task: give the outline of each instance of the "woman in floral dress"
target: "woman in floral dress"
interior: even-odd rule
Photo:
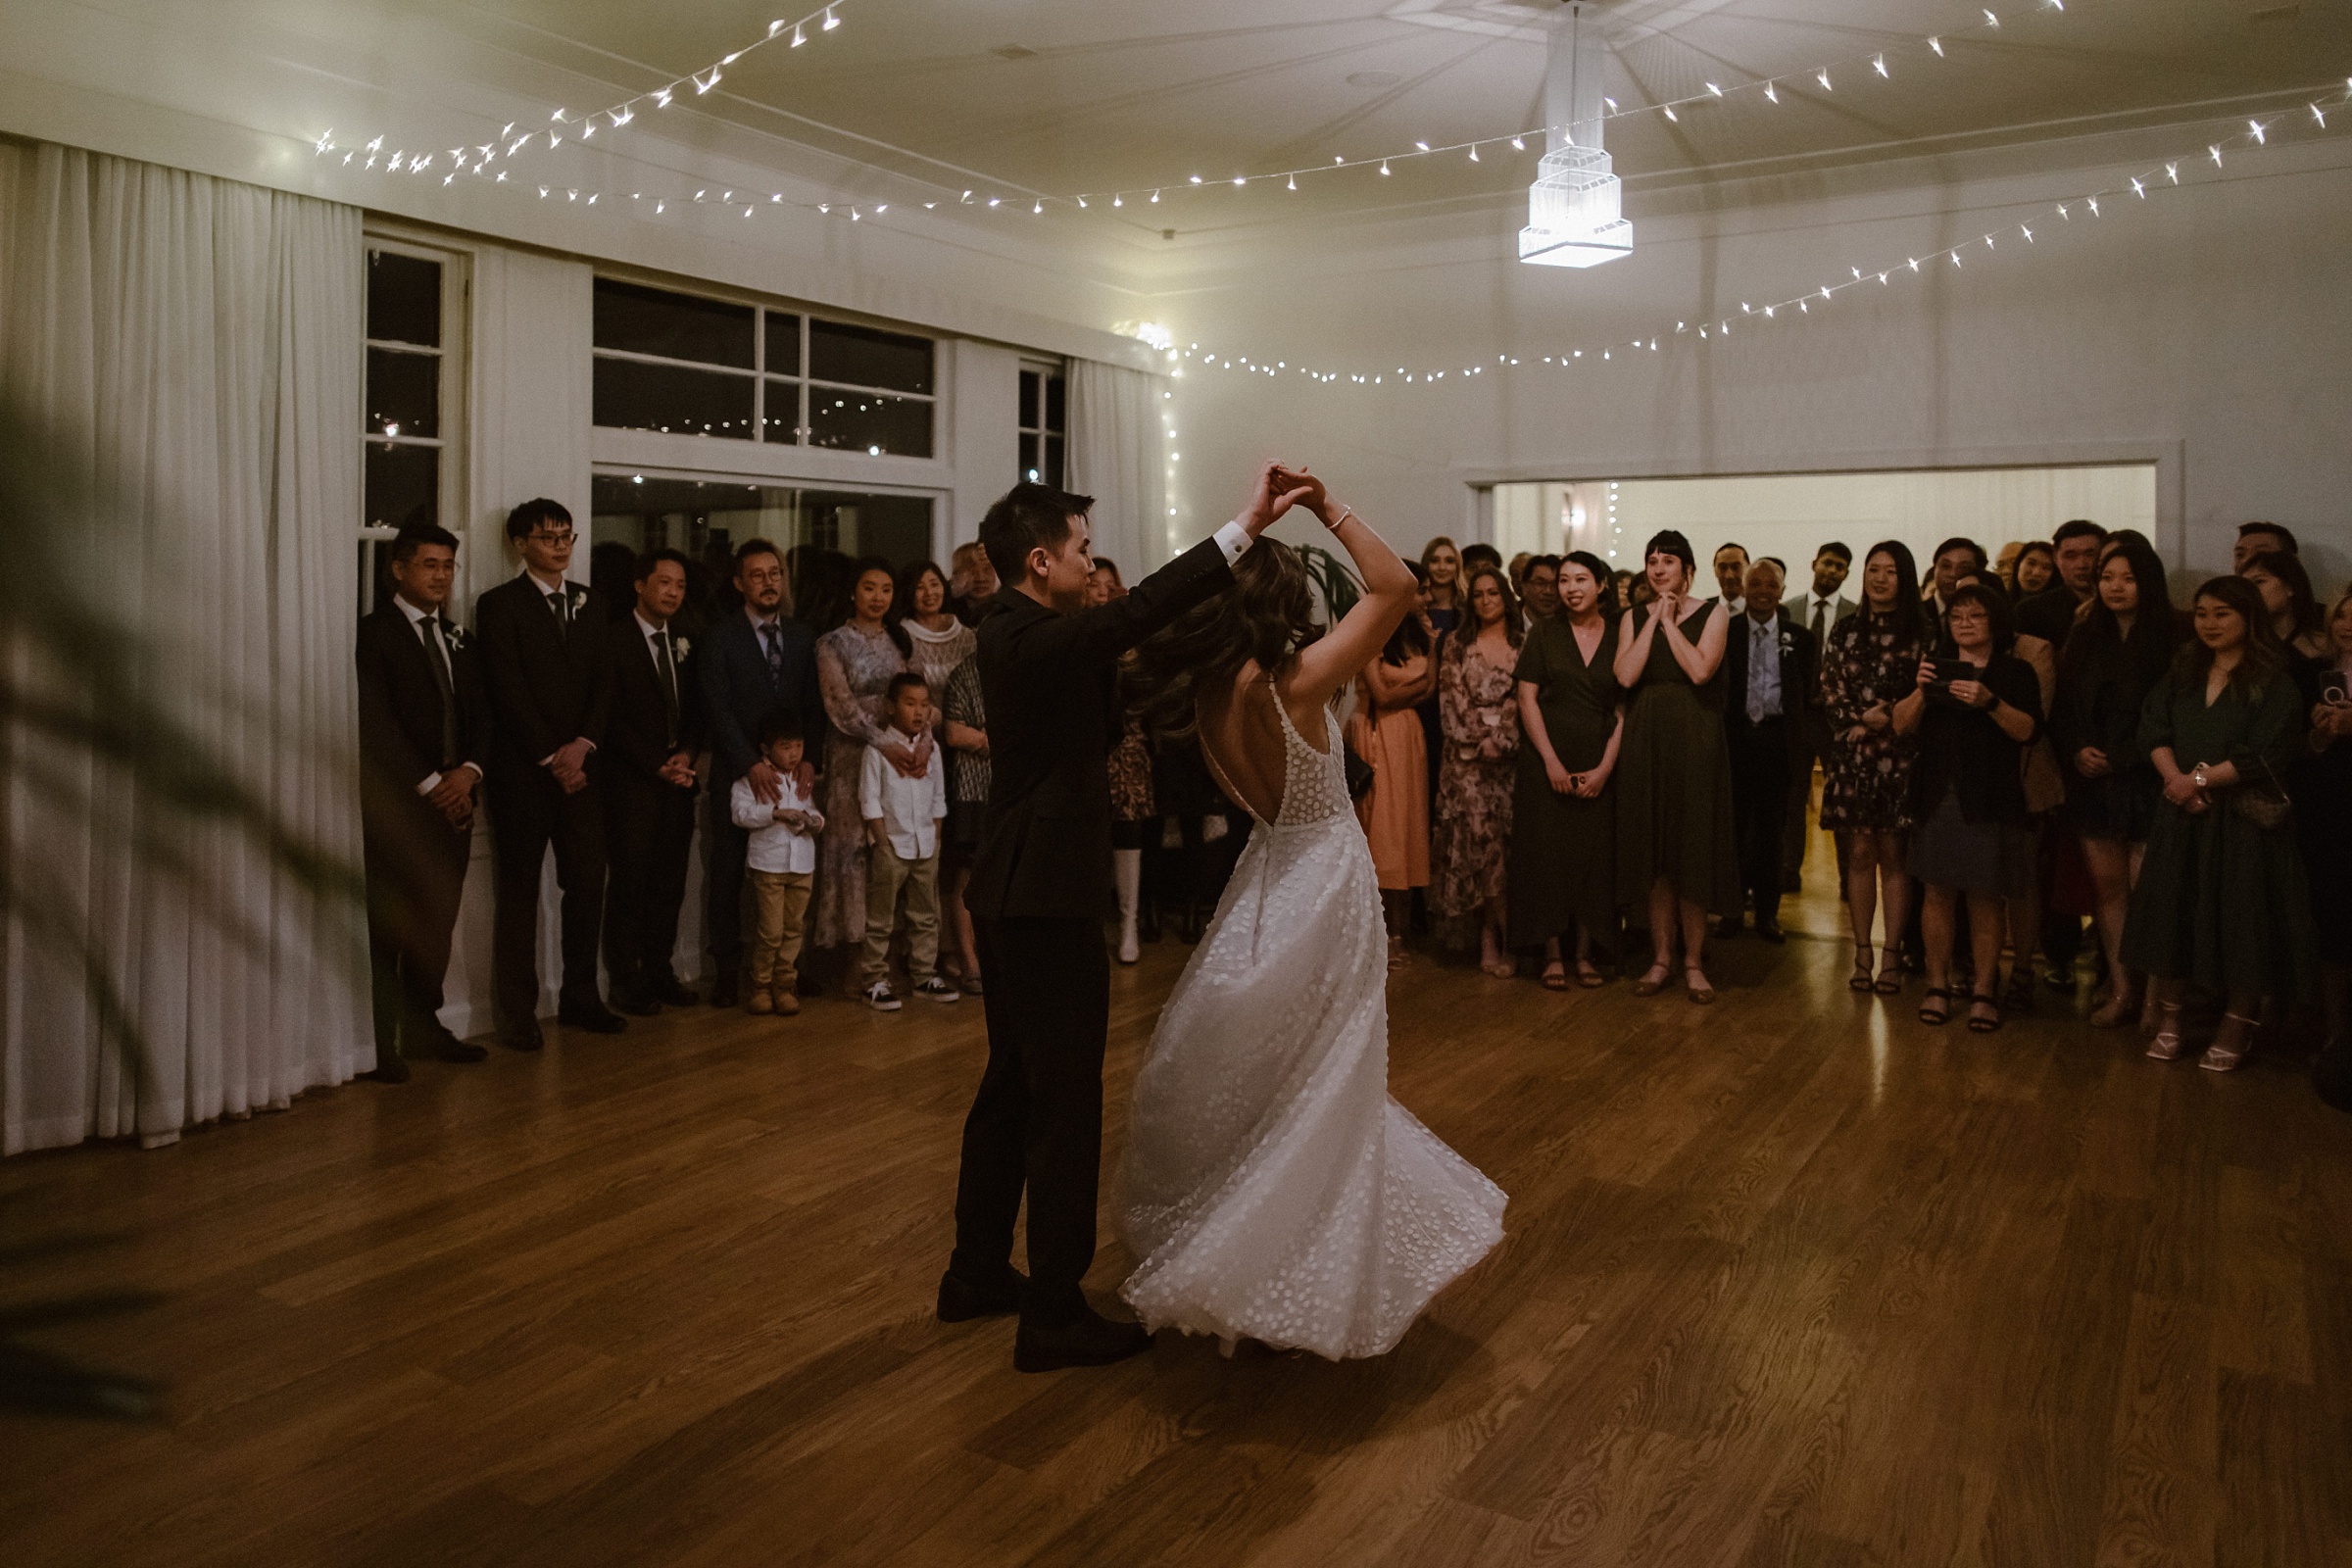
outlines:
[[[1431,907],[1437,914],[1454,919],[1479,916],[1483,969],[1499,978],[1514,972],[1504,940],[1505,861],[1510,835],[1519,724],[1515,675],[1522,633],[1521,614],[1500,569],[1481,566],[1472,571],[1467,585],[1468,624],[1444,644],[1437,683],[1444,743],[1432,851]]]
[[[815,642],[819,690],[829,723],[824,752],[824,827],[819,840],[818,871],[808,945],[818,950],[858,943],[864,936],[866,836],[858,795],[863,755],[867,745],[884,744],[887,755],[915,766],[926,760],[935,742],[927,732],[910,747],[890,735],[884,713],[887,685],[894,674],[915,668],[906,628],[888,621],[897,589],[888,563],[871,558],[858,563],[853,582],[851,618]]]
[[[1894,951],[1909,911],[1909,882],[1905,868],[1916,741],[1895,732],[1892,708],[1918,688],[1920,662],[1932,653],[1932,628],[1922,605],[1914,557],[1899,541],[1875,545],[1865,560],[1862,610],[1832,630],[1820,676],[1833,742],[1826,756],[1821,825],[1838,834],[1847,865],[1846,894],[1856,948],[1850,990],[1892,995],[1902,988]],[[1873,922],[1884,904],[1886,952],[1873,976]]]

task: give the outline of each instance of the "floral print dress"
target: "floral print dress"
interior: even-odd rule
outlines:
[[[1515,677],[1516,650],[1504,650],[1511,662],[1494,663],[1475,633],[1447,639],[1441,657],[1437,695],[1444,740],[1437,797],[1430,902],[1435,912],[1452,917],[1471,914],[1504,891],[1504,870],[1513,813],[1513,797],[1520,733]]]
[[[808,940],[810,948],[821,949],[862,941],[865,924],[865,832],[858,800],[861,766],[866,747],[882,739],[887,727],[885,694],[892,675],[916,667],[885,631],[863,632],[853,620],[816,640],[818,687],[829,723],[823,755],[825,826],[819,838],[818,868]]]
[[[1923,637],[1902,637],[1882,617],[1865,611],[1836,624],[1820,674],[1832,740],[1824,760],[1825,785],[1820,819],[1823,828],[1904,831],[1913,826],[1911,778],[1917,760],[1917,740],[1896,735],[1890,723],[1850,742],[1846,738],[1872,708],[1884,705],[1887,710],[1917,689],[1919,665],[1930,650]]]

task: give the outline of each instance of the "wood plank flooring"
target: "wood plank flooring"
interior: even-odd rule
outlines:
[[[1008,1325],[934,1322],[960,1119],[984,1052],[978,1004],[880,1016],[829,1000],[788,1022],[693,1012],[468,1068],[422,1065],[405,1088],[356,1084],[154,1152],[98,1146],[0,1164],[0,1237],[115,1236],[0,1276],[0,1300],[148,1285],[165,1303],[39,1343],[170,1383],[169,1419],[149,1428],[0,1420],[0,1562],[44,1565],[1112,1564],[2046,1565],[2352,1563],[2352,1124],[2320,1106],[2298,1070],[2259,1060],[2230,1078],[2144,1061],[2133,1037],[2093,1033],[2056,1004],[1989,1038],[1916,1024],[1916,1000],[1852,997],[1834,908],[1811,902],[1787,949],[1726,944],[1714,1009],[1614,987],[1560,996],[1424,959],[1393,984],[1395,1093],[1511,1195],[1505,1243],[1381,1361],[1334,1365],[1162,1337],[1152,1355],[1114,1369],[1025,1378],[1010,1369]],[[1108,1160],[1115,1171],[1126,1086],[1186,950],[1169,941],[1115,977]],[[1108,1240],[1092,1284],[1111,1292],[1128,1260]]]

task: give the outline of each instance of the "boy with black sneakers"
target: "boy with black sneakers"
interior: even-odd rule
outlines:
[[[927,749],[923,769],[911,775],[902,771],[878,746],[867,747],[860,770],[860,808],[869,844],[866,877],[867,907],[862,956],[862,1000],[877,1011],[899,1010],[902,1004],[888,980],[888,956],[903,894],[909,978],[915,996],[938,1003],[956,1003],[960,994],[936,975],[939,921],[937,877],[941,824],[949,810],[945,761],[937,746]],[[935,717],[925,677],[906,670],[892,677],[886,696],[889,722],[910,745],[925,733]]]

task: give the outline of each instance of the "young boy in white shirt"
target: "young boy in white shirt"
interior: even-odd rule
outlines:
[[[902,1004],[888,980],[888,954],[903,891],[910,982],[915,996],[938,1003],[956,1003],[960,994],[936,975],[939,918],[937,876],[941,823],[949,810],[945,760],[938,746],[927,748],[924,770],[911,777],[899,771],[878,747],[868,746],[861,764],[859,806],[867,836],[866,909],[861,981],[866,1005],[880,1011],[899,1010]],[[906,670],[891,678],[886,697],[888,723],[911,744],[926,734],[934,715],[925,677]]]
[[[756,1014],[798,1014],[797,964],[803,942],[803,919],[810,895],[816,860],[816,839],[825,819],[796,782],[805,748],[799,724],[788,716],[777,716],[761,726],[760,751],[780,777],[781,796],[773,806],[759,801],[748,776],[735,782],[729,795],[732,822],[750,831],[746,867],[755,890],[757,925],[750,966],[749,1012]]]

